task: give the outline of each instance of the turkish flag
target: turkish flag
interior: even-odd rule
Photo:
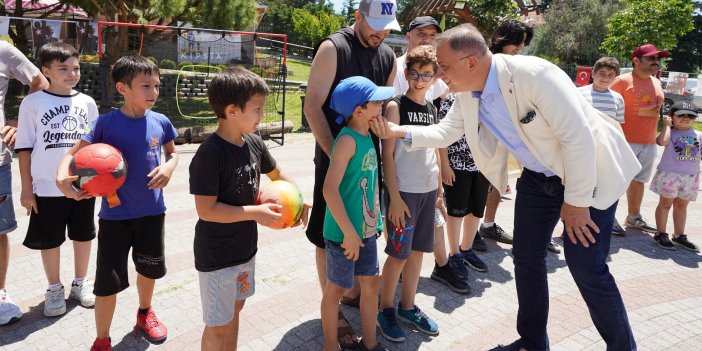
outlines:
[[[580,66],[578,66],[577,69],[575,82],[576,86],[582,86],[589,85],[592,72],[592,67]]]

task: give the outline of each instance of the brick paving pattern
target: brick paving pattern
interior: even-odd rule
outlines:
[[[640,350],[699,350],[702,344],[702,272],[699,268],[702,256],[681,249],[666,251],[655,246],[650,236],[634,230],[627,230],[626,237],[613,237],[609,265],[622,292]],[[241,350],[321,350],[322,334],[319,316],[320,290],[317,283],[313,246],[309,244],[301,228],[277,231],[261,227],[257,259],[256,292],[247,302],[242,314],[239,346]],[[137,304],[134,269],[131,264],[130,288],[119,294],[115,317],[111,328],[114,350],[198,350],[203,327],[197,273],[193,267],[192,240],[197,217],[188,185],[188,165],[198,145],[180,145],[181,161],[165,193],[168,208],[166,220],[166,253],[168,274],[156,284],[154,308],[169,330],[168,340],[160,345],[151,344],[133,334]],[[515,328],[517,307],[510,247],[488,240],[489,251],[480,255],[490,268],[485,274],[471,271],[470,282],[473,292],[467,296],[457,295],[444,286],[429,279],[433,265],[432,255],[425,256],[416,304],[439,323],[441,334],[433,338],[411,331],[403,344],[394,344],[379,336],[379,341],[392,350],[486,350],[500,343],[508,344],[518,337]],[[14,181],[13,190],[19,229],[10,234],[11,256],[7,288],[24,313],[23,319],[13,325],[0,327],[0,350],[88,350],[95,337],[93,311],[68,300],[68,312],[61,317],[47,318],[43,316],[43,302],[46,283],[39,252],[21,246],[29,220],[19,203],[19,181],[18,162],[13,162]],[[605,346],[592,324],[585,305],[566,267],[564,256],[549,254],[547,259],[551,298],[549,332],[552,350],[603,350]],[[313,139],[311,134],[287,134],[284,147],[271,144],[271,152],[283,168],[290,172],[300,185],[306,198],[311,199],[313,184]],[[702,243],[702,201],[689,205],[687,228],[691,241]],[[73,276],[72,247],[68,244],[62,247],[62,282],[69,286]],[[507,232],[513,229],[513,201],[505,200],[498,211],[497,221]],[[653,223],[658,196],[647,190],[643,205],[644,217]],[[343,308],[355,329],[359,330],[358,310]],[[617,212],[620,222],[624,221],[626,202],[624,197]],[[94,242],[89,277],[93,279],[96,246]],[[383,245],[379,245],[379,257],[384,260]]]

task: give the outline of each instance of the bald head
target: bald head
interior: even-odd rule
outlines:
[[[471,24],[465,23],[452,28],[440,34],[437,40],[437,45],[447,44],[452,51],[466,55],[473,55],[477,57],[483,57],[488,51],[488,47],[486,42],[480,31]]]

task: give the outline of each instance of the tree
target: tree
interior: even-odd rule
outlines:
[[[511,18],[517,18],[519,13],[519,8],[513,0],[466,0],[466,8],[469,9],[472,17],[476,22],[476,26],[485,37],[490,37],[495,29],[503,20]]]
[[[591,65],[605,53],[599,49],[607,34],[607,19],[623,7],[619,1],[586,0],[565,0],[551,3],[549,8],[544,15],[544,23],[536,27],[534,39],[529,47],[529,53],[538,56],[548,59],[559,64],[580,64]]]
[[[292,21],[294,29],[304,43],[310,46],[314,46],[324,38],[339,29],[344,23],[344,17],[329,13],[326,9],[322,9],[314,13],[310,12],[307,7],[302,9],[294,9],[292,13]]]
[[[694,17],[694,30],[681,37],[678,44],[670,53],[670,60],[667,66],[668,70],[682,72],[693,72],[702,73],[702,16],[698,15]]]
[[[676,46],[679,37],[694,29],[692,16],[695,6],[692,0],[622,0],[626,7],[613,15],[607,25],[609,33],[600,47],[608,53],[622,57],[628,57],[635,48],[645,43],[653,43],[660,49],[669,50]]]
[[[358,2],[354,0],[345,0],[343,4],[342,15],[345,19],[346,24],[347,23],[351,23],[353,21],[355,12],[357,10],[358,6]]]

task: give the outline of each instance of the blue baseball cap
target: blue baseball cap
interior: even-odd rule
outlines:
[[[351,116],[356,107],[370,101],[381,101],[386,100],[392,97],[394,93],[394,87],[379,87],[370,80],[361,76],[354,76],[342,80],[333,91],[330,104],[331,108],[341,115],[335,121],[341,124],[346,116]]]

